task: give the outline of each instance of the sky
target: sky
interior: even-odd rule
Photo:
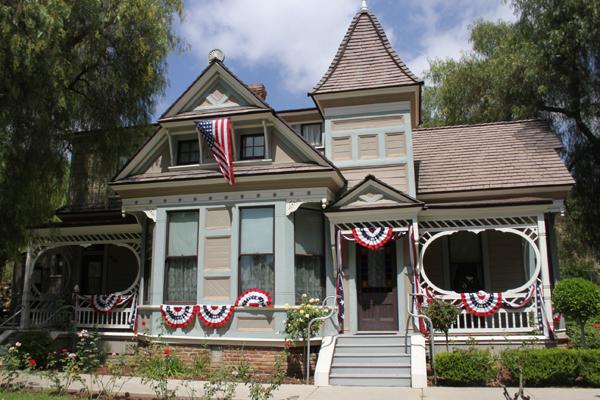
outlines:
[[[175,25],[176,33],[185,41],[185,51],[172,52],[167,59],[168,86],[164,95],[159,99],[155,112],[155,119],[180,95],[208,64],[207,55],[211,49],[218,48],[224,52],[226,65],[246,84],[261,82],[266,85],[268,103],[277,110],[315,106],[307,93],[319,80],[327,69],[355,13],[360,9],[361,0],[185,0],[184,18]],[[368,6],[377,16],[394,48],[412,71],[422,78],[431,59],[459,58],[471,48],[469,41],[469,27],[478,20],[513,21],[514,17],[511,7],[502,0],[368,0]]]

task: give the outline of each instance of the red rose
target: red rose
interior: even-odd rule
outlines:
[[[290,348],[292,344],[291,341],[287,340],[284,342],[284,346],[289,349]]]
[[[166,356],[169,356],[171,353],[170,349],[167,347],[166,346],[163,350],[163,354]]]
[[[34,367],[38,364],[36,362],[35,359],[32,358],[27,361],[27,362],[29,366]]]
[[[146,326],[146,321],[144,320],[142,320],[141,324],[142,326]]]

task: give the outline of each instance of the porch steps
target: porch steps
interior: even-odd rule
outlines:
[[[400,335],[390,334],[392,335],[379,334],[373,335],[363,334],[361,335],[341,335],[337,338],[331,366],[329,384],[334,385],[359,386],[394,386],[411,387],[411,366],[410,339]]]

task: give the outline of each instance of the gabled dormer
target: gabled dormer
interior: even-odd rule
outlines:
[[[324,118],[323,137],[326,156],[343,171],[351,187],[371,173],[397,189],[412,195],[416,195],[412,149],[412,129],[419,124],[422,81],[411,72],[391,46],[381,25],[374,14],[364,5],[355,16],[328,70],[310,93]]]

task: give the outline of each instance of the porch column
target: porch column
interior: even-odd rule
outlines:
[[[416,274],[420,273],[421,266],[420,263],[420,257],[419,238],[420,238],[418,222],[416,218],[411,221],[414,240],[414,242],[411,242],[412,239],[409,235],[408,240],[410,246],[414,246],[415,251],[414,254],[414,260],[410,260],[410,267],[412,274]],[[418,288],[413,288],[414,276],[409,274],[410,283],[409,287],[410,287],[408,299],[408,304],[410,308],[412,313],[418,314],[418,311],[414,305],[414,298],[411,294],[413,293],[413,289],[417,289]],[[415,318],[409,318],[412,320],[412,324],[413,332],[419,332],[418,326],[415,326]],[[409,247],[409,257],[410,259],[411,248]]]
[[[548,258],[547,237],[546,226],[544,216],[545,215],[541,214],[537,216],[538,224],[538,244],[540,255],[542,286],[542,291],[544,299],[544,306],[547,320],[551,323],[553,319],[552,310],[551,291],[550,274]]]
[[[31,280],[33,272],[34,255],[32,249],[28,247],[26,258],[24,277],[23,291],[22,300],[21,313],[20,328],[25,329],[29,327],[30,323],[31,292]]]

